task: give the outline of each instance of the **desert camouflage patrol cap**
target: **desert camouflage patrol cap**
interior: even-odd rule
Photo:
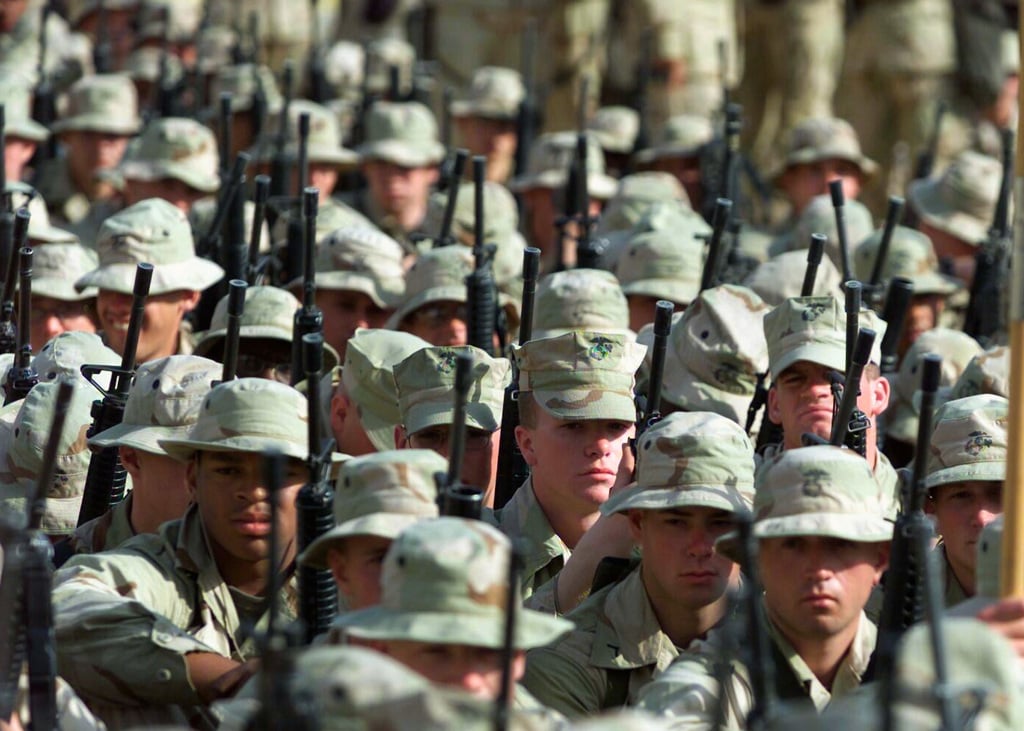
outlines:
[[[908,188],[908,201],[922,221],[971,245],[977,245],[984,239],[991,224],[1000,190],[1002,166],[999,160],[968,149],[956,156],[940,176],[911,182]]]
[[[1008,381],[1010,361],[1010,346],[998,346],[973,357],[953,386],[949,395],[950,400],[983,393],[990,393],[1009,398],[1009,386]]]
[[[435,302],[447,301],[465,303],[467,299],[466,277],[473,271],[474,261],[472,253],[468,248],[460,246],[450,246],[432,249],[419,256],[407,273],[405,298],[387,322],[387,328],[396,328],[410,315],[422,306]]]
[[[219,189],[219,158],[216,140],[211,130],[195,120],[184,118],[168,117],[154,119],[146,125],[139,137],[132,141],[119,165],[114,170],[114,174],[119,175],[125,180],[158,181],[167,178],[177,180],[200,192],[213,193]]]
[[[769,244],[769,256],[774,256],[781,253],[794,250],[805,251],[810,248],[811,234],[818,233],[826,235],[825,253],[829,260],[838,268],[842,266],[839,246],[838,232],[833,205],[829,194],[815,196],[800,215],[793,230],[778,237]],[[844,214],[848,240],[851,247],[851,257],[856,253],[855,246],[869,236],[874,229],[874,222],[871,213],[859,200],[846,200],[844,207]],[[801,265],[801,274],[805,267]]]
[[[399,78],[399,92],[403,93],[411,88],[416,57],[416,50],[411,43],[397,38],[384,37],[371,40],[365,44],[365,79],[367,91],[380,93],[388,91],[390,86],[391,67],[397,67]]]
[[[963,617],[943,620],[943,629],[947,667],[946,687],[954,692],[950,694],[955,718],[970,719],[970,727],[995,731],[1010,731],[1024,727],[1024,702],[1019,683],[1019,661],[1011,646],[1002,635],[976,619]],[[895,668],[896,700],[893,708],[895,727],[909,731],[923,731],[942,727],[940,711],[933,687],[937,681],[929,627],[923,623],[909,628],[903,638],[897,655]]]
[[[750,510],[754,492],[754,469],[753,446],[744,430],[734,421],[713,413],[699,412],[676,412],[667,416],[647,429],[638,441],[635,484],[613,495],[600,509],[603,514],[608,515],[633,509],[660,510],[682,507],[703,507],[735,512]]]
[[[538,406],[556,418],[574,420],[605,419],[632,422],[636,420],[636,408],[633,398],[636,371],[640,366],[647,348],[626,335],[609,333],[577,331],[551,338],[535,339],[513,349],[519,373],[518,387],[521,392],[529,392]]]
[[[124,72],[132,81],[154,84],[161,80],[170,87],[180,83],[186,70],[179,57],[171,52],[165,55],[161,47],[149,46],[137,48],[130,53],[124,63]]]
[[[212,80],[209,94],[210,106],[207,111],[210,117],[219,114],[220,95],[225,92],[231,93],[231,107],[233,112],[238,113],[246,112],[253,109],[259,93],[264,95],[267,112],[271,114],[278,113],[283,103],[283,99],[273,72],[267,66],[248,63],[228,65],[218,69]]]
[[[892,514],[894,496],[879,483],[865,459],[851,450],[825,445],[786,450],[762,464],[755,477],[753,535],[759,539],[790,536],[821,536],[868,543],[890,541],[894,524],[885,517]],[[737,560],[737,533],[730,533],[716,541],[716,551]]]
[[[770,373],[774,380],[787,368],[798,361],[810,361],[842,372],[846,371],[846,322],[842,304],[834,297],[798,297],[787,299],[764,316],[764,334],[768,344]],[[871,310],[862,310],[860,314],[860,327],[875,330],[876,336],[870,357],[870,363],[879,364],[881,359],[880,348],[887,324]]]
[[[404,249],[397,241],[380,230],[363,226],[344,226],[333,231],[320,241],[316,249],[316,284],[318,289],[353,291],[364,293],[379,307],[386,309],[395,308],[405,293]],[[303,279],[297,278],[288,285],[293,289],[301,287]]]
[[[48,129],[34,120],[31,115],[30,110],[32,90],[30,86],[9,79],[0,83],[0,102],[5,108],[5,125],[4,130],[7,137],[18,138],[38,143],[46,140],[50,133]]]
[[[536,188],[561,189],[567,185],[569,167],[575,157],[577,137],[575,132],[555,132],[542,134],[533,144],[529,154],[526,172],[510,181],[508,186],[514,193]],[[617,181],[606,173],[604,155],[595,137],[588,134],[586,164],[588,193],[591,198],[606,200],[614,196],[617,186]]]
[[[845,160],[854,164],[858,167],[865,178],[873,176],[878,169],[877,163],[863,154],[857,134],[851,125],[845,120],[831,117],[819,117],[804,120],[793,127],[788,136],[784,161],[769,177],[776,179],[795,165],[808,164],[831,159]]]
[[[939,327],[922,333],[906,352],[893,386],[892,397],[884,417],[887,437],[910,443],[916,443],[920,413],[921,358],[926,354],[933,353],[942,357],[942,364],[936,404],[943,400],[954,382],[973,357],[982,352],[981,346],[971,337],[962,331]]]
[[[300,564],[317,568],[327,568],[326,560],[328,550],[339,545],[340,541],[348,536],[366,535],[395,539],[402,531],[421,520],[439,517],[435,474],[447,471],[447,460],[433,450],[406,449],[385,451],[353,458],[344,463],[334,486],[334,527],[316,539],[298,558]]]
[[[306,398],[295,389],[278,382],[260,378],[242,378],[216,385],[203,399],[198,418],[186,436],[167,439],[159,439],[157,443],[168,455],[180,461],[188,461],[198,451],[239,452],[263,453],[269,450],[279,452],[288,457],[303,460],[308,457],[308,406]]]
[[[117,366],[121,365],[121,356],[104,344],[102,338],[97,334],[84,331],[65,331],[52,338],[36,353],[32,360],[32,367],[37,373],[41,382],[54,381],[71,378],[86,382],[80,370],[83,364]],[[110,372],[101,372],[93,377],[102,387],[109,388]]]
[[[365,123],[365,141],[357,150],[364,161],[381,161],[408,168],[435,166],[444,158],[445,148],[438,138],[437,123],[431,110],[419,102],[398,102],[380,101],[373,104],[368,111]]]
[[[754,291],[768,304],[775,307],[787,299],[800,296],[802,288],[807,259],[807,252],[803,250],[794,250],[779,254],[762,263],[744,280],[743,285]],[[841,273],[828,257],[823,257],[818,266],[812,296],[829,296],[839,299],[843,296],[841,287],[842,281]]]
[[[632,229],[651,208],[655,204],[668,201],[684,203],[688,209],[690,205],[688,194],[676,177],[666,172],[647,171],[627,175],[619,180],[617,190],[602,211],[598,227],[599,233],[628,229]],[[709,233],[711,228],[696,214],[694,224],[703,223]]]
[[[615,274],[625,295],[638,295],[667,300],[684,305],[688,304],[699,294],[705,255],[705,243],[696,237],[698,230],[657,231],[641,233],[633,237],[616,263]]]
[[[508,121],[515,121],[525,94],[521,73],[513,69],[495,66],[482,66],[474,72],[467,95],[464,99],[453,101],[450,108],[452,116],[457,117],[469,116]]]
[[[196,422],[204,400],[211,390],[213,381],[219,379],[222,373],[221,364],[203,357],[191,355],[173,355],[139,365],[126,403],[122,421],[90,438],[87,443],[92,450],[114,446],[126,446],[152,454],[165,455],[165,451],[159,444],[159,440],[185,437]]]
[[[74,285],[76,281],[98,267],[99,259],[95,251],[85,247],[78,243],[50,243],[34,247],[32,289],[32,294],[64,301],[82,301],[96,297],[98,290],[94,287],[88,287],[81,290],[76,289]]]
[[[894,230],[884,267],[881,273],[882,285],[896,276],[911,279],[914,295],[936,294],[949,295],[961,288],[964,282],[939,272],[939,264],[930,238],[916,230],[898,225]],[[854,252],[853,259],[856,277],[865,283],[870,279],[882,239],[882,231],[878,230],[862,242]]]
[[[704,146],[714,138],[714,129],[710,120],[704,116],[688,114],[673,116],[665,123],[653,146],[639,151],[636,155],[636,162],[641,163],[649,163],[666,157],[693,157],[699,155]]]
[[[99,257],[99,267],[74,282],[77,289],[90,287],[127,294],[132,294],[137,264],[150,262],[154,267],[149,295],[153,296],[181,290],[201,291],[219,281],[225,274],[217,264],[195,255],[193,234],[185,214],[174,205],[162,199],[150,198],[119,211],[101,224],[97,237],[96,247]]]
[[[289,343],[293,341],[294,318],[296,311],[302,306],[298,299],[285,290],[271,286],[251,286],[246,288],[244,310],[240,320],[240,339],[268,339]],[[193,351],[196,355],[221,357],[228,329],[228,294],[218,301],[211,319],[210,329],[200,337]],[[336,350],[324,342],[323,350],[324,368],[328,370],[339,364],[339,357]]]
[[[340,616],[335,624],[357,638],[458,644],[495,649],[503,647],[510,541],[502,532],[482,521],[444,517],[417,523],[398,536],[385,557],[381,578],[381,605]],[[523,650],[546,645],[573,627],[569,621],[527,609],[518,609],[520,602],[513,602],[518,610],[514,648]]]
[[[84,131],[127,136],[136,134],[142,125],[138,113],[138,103],[136,87],[128,77],[122,74],[97,74],[84,77],[71,86],[67,93],[67,107],[65,113],[51,126],[55,135],[67,131]]]
[[[662,387],[662,399],[684,410],[713,412],[740,424],[745,422],[747,411],[756,387],[757,376],[768,369],[768,347],[759,324],[769,309],[754,292],[736,285],[721,285],[703,291],[678,318],[674,318],[669,336]],[[637,341],[651,348],[654,342],[653,325],[641,332]],[[653,353],[648,349],[648,362]]]
[[[535,339],[552,338],[573,331],[595,331],[618,334],[634,339],[636,334],[630,330],[628,304],[619,282],[613,274],[604,270],[579,268],[549,274],[541,278],[537,286],[533,333]]]
[[[341,131],[336,114],[326,107],[304,99],[295,99],[289,104],[286,137],[287,141],[285,151],[295,161],[298,157],[299,133],[299,120],[301,115],[308,114],[310,119],[309,134],[307,146],[308,163],[331,165],[352,168],[359,162],[359,154],[342,145]],[[269,162],[274,154],[274,146],[272,142],[278,134],[280,123],[280,115],[269,117],[263,144],[260,147],[263,162]]]
[[[607,153],[629,154],[633,151],[640,124],[639,115],[636,110],[626,106],[614,105],[599,108],[587,123],[587,132],[594,137],[603,150]]]
[[[481,349],[468,345],[454,347],[427,347],[413,353],[396,365],[393,369],[402,424],[409,435],[415,434],[429,427],[452,424],[454,417],[453,411],[456,364],[459,355],[466,354],[472,358],[471,383],[466,405],[466,427],[493,432],[501,427],[505,390],[511,379],[511,363],[505,358],[493,358]]]
[[[1008,400],[999,396],[984,394],[945,403],[936,411],[934,428],[930,438],[928,468],[925,485],[929,489],[952,483],[968,481],[1002,481],[1006,479]]]
[[[0,504],[4,513],[23,516],[18,525],[27,525],[27,500],[42,470],[44,453],[51,431],[59,382],[41,382],[32,389],[22,402],[10,432],[10,440],[5,444],[6,453],[0,465]],[[92,422],[91,409],[96,390],[79,380],[72,382],[74,386],[63,429],[60,434],[53,482],[46,489],[46,507],[41,530],[52,535],[64,535],[72,533],[76,526],[91,455],[86,445],[86,433]]]
[[[394,449],[394,427],[401,423],[397,390],[393,375],[393,367],[416,351],[429,346],[427,342],[412,334],[384,329],[359,329],[348,342],[342,374],[342,383],[349,398],[355,403],[363,427],[371,442],[378,451]]]

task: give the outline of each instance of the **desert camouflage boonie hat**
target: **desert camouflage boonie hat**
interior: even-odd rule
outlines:
[[[390,309],[395,308],[405,293],[405,270],[403,266],[404,250],[396,240],[379,230],[362,226],[346,226],[335,230],[320,241],[316,250],[316,283],[318,289],[353,291],[365,293],[379,308]],[[301,286],[303,280],[297,279],[289,284],[294,288]]]
[[[99,335],[83,331],[66,331],[59,334],[46,343],[32,359],[32,367],[37,373],[41,382],[55,381],[65,377],[86,381],[80,370],[83,364],[117,366],[121,365],[121,356],[105,345]],[[93,377],[104,388],[109,387],[109,372],[102,372]]]
[[[415,352],[393,367],[402,424],[409,436],[429,427],[452,424],[454,417],[453,410],[457,357],[466,353],[472,358],[471,383],[466,405],[466,427],[492,432],[501,427],[505,390],[510,382],[511,363],[505,358],[493,358],[481,349],[467,345],[454,347],[428,347]]]
[[[758,375],[768,369],[768,347],[759,324],[769,309],[754,292],[736,285],[721,285],[702,292],[672,324],[667,349],[661,396],[668,402],[687,411],[707,411],[721,415],[739,424],[744,423],[749,405],[755,391]],[[649,347],[653,345],[654,337],[652,327],[643,329],[638,341]]]
[[[8,80],[0,83],[0,104],[3,104],[5,111],[5,125],[4,130],[7,137],[15,137],[38,143],[46,140],[50,133],[48,129],[34,120],[31,115],[30,108],[32,91],[28,86],[14,81]]]
[[[91,437],[88,442],[90,448],[95,449],[116,446],[126,446],[157,455],[166,455],[165,451],[159,444],[159,440],[185,437],[197,421],[202,403],[211,390],[213,381],[221,377],[222,365],[206,358],[190,355],[174,355],[143,364],[139,367],[126,403],[122,422]]]
[[[158,445],[170,456],[181,461],[188,461],[197,451],[240,452],[263,452],[271,450],[292,458],[303,460],[308,456],[308,406],[306,398],[296,390],[281,383],[261,378],[243,378],[219,384],[210,391],[203,400],[197,420],[185,437],[158,440]]]
[[[598,143],[605,152],[627,154],[633,151],[640,124],[639,115],[635,110],[629,107],[616,105],[599,108],[587,123],[587,132],[595,137]]]
[[[507,574],[510,546],[509,539],[497,529],[481,521],[444,517],[415,524],[398,536],[386,555],[381,578],[381,605],[343,615],[335,623],[356,638],[457,644],[496,649],[503,647],[506,596],[509,589]],[[573,627],[568,621],[527,609],[519,609],[520,602],[514,602],[518,612],[513,648],[520,650],[546,645]]]
[[[690,231],[658,231],[641,233],[633,237],[616,263],[615,274],[625,295],[638,295],[671,301],[678,304],[687,305],[699,294],[705,255],[704,242],[696,237],[698,229]]]
[[[31,217],[27,233],[30,245],[34,247],[38,244],[77,244],[81,241],[76,234],[68,230],[52,225],[46,203],[40,194],[30,185],[16,181],[9,181],[5,190],[11,191],[15,194],[12,198],[12,207],[16,210],[22,206],[26,207]]]
[[[943,680],[949,693],[955,718],[968,719],[971,728],[995,731],[1011,731],[1024,727],[1024,701],[1018,680],[1020,669],[1019,661],[1012,647],[1000,633],[975,618],[959,617],[942,621],[948,677]],[[893,708],[895,727],[909,731],[928,731],[941,727],[942,721],[935,691],[937,680],[929,627],[922,624],[908,629],[901,642],[895,669],[896,696]]]
[[[923,221],[972,245],[977,245],[984,239],[991,224],[1000,189],[1002,167],[999,160],[977,152],[968,150],[959,154],[940,176],[911,182],[908,188],[908,201]]]
[[[222,93],[226,92],[231,94],[231,110],[236,113],[246,112],[253,109],[258,95],[261,91],[265,98],[267,112],[272,114],[279,112],[283,99],[272,71],[267,66],[246,63],[221,67],[212,79],[209,97],[212,106],[207,110],[211,116],[219,113],[219,100]]]
[[[973,357],[953,386],[949,395],[950,400],[985,393],[990,393],[1009,398],[1009,386],[1008,382],[1010,359],[1010,346],[998,346]]]
[[[307,150],[308,162],[346,167],[353,167],[359,162],[359,154],[343,146],[340,127],[336,114],[326,107],[304,99],[296,99],[289,104],[288,109],[286,154],[294,161],[298,159],[299,129],[299,119],[301,115],[308,114],[310,118],[309,134]],[[274,154],[273,139],[277,136],[280,125],[280,115],[270,118],[261,149],[263,162],[269,162]]]
[[[551,338],[532,340],[521,346],[514,347],[514,355],[519,372],[518,388],[522,392],[529,392],[539,407],[556,418],[574,420],[602,419],[636,421],[636,409],[633,397],[636,371],[642,363],[646,348],[625,335],[608,333],[578,331]]]
[[[137,264],[150,262],[154,267],[149,295],[153,296],[181,290],[201,291],[216,283],[225,275],[218,265],[195,254],[193,234],[185,214],[174,205],[162,199],[150,198],[124,209],[106,219],[101,225],[97,237],[96,247],[99,257],[99,267],[74,282],[77,289],[91,287],[127,294],[132,294]]]
[[[769,349],[770,374],[774,380],[787,368],[798,361],[810,361],[842,372],[846,371],[846,332],[845,314],[839,301],[832,297],[797,297],[788,299],[767,313],[764,318],[764,333]],[[870,363],[880,364],[880,349],[886,325],[872,310],[862,310],[860,314],[860,327],[874,329],[876,336],[870,357]]]
[[[416,351],[429,346],[427,342],[416,336],[408,333],[383,329],[359,329],[348,342],[342,374],[342,382],[348,396],[356,406],[363,427],[371,442],[378,451],[394,449],[394,427],[401,423],[397,391],[393,375],[393,367]]]
[[[519,223],[519,215],[515,199],[505,186],[492,181],[486,181],[484,187],[484,238],[486,243],[496,243],[500,248],[512,235],[517,230]],[[456,199],[451,232],[463,245],[472,246],[475,242],[475,187],[470,185],[460,185]],[[429,198],[427,212],[421,228],[431,236],[435,236],[440,231],[448,199],[448,192],[433,192]]]
[[[1008,400],[1002,397],[986,394],[948,402],[937,410],[929,447],[928,473],[925,479],[925,487],[932,488],[951,483],[969,481],[1001,481],[1006,479]]]
[[[374,229],[378,228],[366,217],[353,208],[333,198],[329,198],[319,205],[316,221],[315,237],[317,247],[331,233],[339,228],[355,226]],[[287,246],[287,235],[288,225],[293,216],[300,215],[297,208],[292,207],[279,216],[271,232],[272,245],[276,248],[283,248]],[[293,288],[293,283],[300,281],[296,279],[289,286]]]
[[[403,93],[411,88],[416,57],[416,50],[412,44],[401,39],[384,37],[372,40],[365,44],[365,75],[366,89],[370,92],[387,92],[390,85],[391,67],[398,67],[399,91]]]
[[[97,297],[97,288],[89,287],[79,290],[74,287],[75,281],[99,267],[99,258],[95,251],[85,247],[78,243],[50,243],[34,247],[32,289],[32,294],[64,301],[81,301]]]
[[[755,476],[753,535],[758,538],[793,536],[822,536],[867,543],[888,541],[892,539],[893,523],[885,518],[892,513],[894,496],[877,481],[866,460],[853,451],[826,445],[786,450],[763,464]],[[736,560],[737,533],[730,533],[716,541],[716,551]]]
[[[920,412],[921,359],[925,354],[934,353],[943,357],[936,405],[945,398],[952,385],[973,357],[982,352],[981,346],[972,338],[962,331],[945,328],[935,328],[921,334],[906,352],[893,386],[890,404],[885,413],[885,427],[887,437],[910,443],[916,442]]]
[[[635,334],[630,328],[628,303],[616,277],[608,271],[594,269],[573,269],[546,275],[540,281],[537,286],[533,336],[537,339],[552,338],[573,331],[594,331],[624,335],[635,340]]]
[[[89,15],[100,10],[101,6],[107,10],[134,10],[142,4],[142,0],[69,0],[66,4],[68,24],[74,29]]]
[[[641,163],[649,163],[662,158],[671,157],[693,157],[698,155],[706,144],[714,138],[714,129],[710,120],[705,117],[697,115],[684,114],[672,117],[667,121],[653,146],[639,151],[636,155],[636,162]]]
[[[246,288],[244,310],[240,320],[240,339],[269,339],[289,343],[293,341],[294,318],[296,311],[302,306],[298,299],[285,290],[271,286],[252,286]],[[228,295],[218,301],[211,319],[210,330],[203,334],[196,344],[193,352],[199,356],[221,355],[228,330]],[[329,370],[340,363],[337,351],[324,342],[324,369]]]
[[[910,279],[913,285],[913,295],[937,294],[950,295],[964,285],[961,281],[939,272],[939,264],[931,240],[925,235],[915,230],[898,225],[894,230],[885,264],[881,273],[882,285],[897,276]],[[865,283],[870,279],[882,240],[882,231],[878,230],[862,242],[854,252],[853,259],[856,277]]]
[[[68,90],[66,113],[51,126],[55,135],[67,131],[85,131],[128,136],[136,134],[142,125],[137,112],[138,104],[136,87],[129,78],[122,74],[99,74],[83,77]]]
[[[814,232],[826,235],[825,253],[829,260],[838,268],[842,266],[837,227],[833,205],[829,194],[815,196],[800,215],[793,230],[778,237],[769,244],[769,255],[773,256],[788,251],[796,250],[805,251],[810,248],[811,236]],[[844,214],[848,240],[851,247],[851,256],[856,252],[855,246],[870,235],[874,229],[874,222],[871,213],[859,200],[846,200],[844,207]]]
[[[569,167],[575,157],[577,140],[577,133],[569,132],[545,133],[535,141],[529,155],[526,173],[515,178],[507,185],[514,193],[537,188],[560,189],[567,185]],[[609,199],[614,195],[617,187],[617,181],[606,173],[604,155],[594,135],[588,135],[586,162],[588,193],[592,199]]]
[[[327,49],[324,60],[326,80],[344,97],[360,90],[363,83],[366,64],[366,54],[362,44],[347,40],[338,40]]]
[[[712,413],[693,413],[677,412],[667,416],[647,429],[638,441],[635,485],[613,495],[600,509],[606,515],[633,509],[660,510],[682,507],[701,507],[736,512],[749,510],[753,501],[754,469],[753,446],[743,429],[734,421]]]
[[[172,53],[165,54],[161,48],[150,46],[137,48],[131,52],[125,61],[123,72],[132,80],[153,83],[158,83],[163,75],[163,83],[171,87],[180,83],[185,72],[184,67],[179,57]]]
[[[364,161],[381,161],[409,168],[437,165],[445,156],[445,147],[438,139],[437,123],[431,110],[419,102],[394,102],[380,101],[370,106],[365,123],[365,142],[357,150]]]
[[[772,179],[778,178],[792,166],[817,162],[832,159],[844,160],[855,164],[866,179],[873,176],[878,168],[877,163],[863,154],[857,134],[851,125],[844,120],[830,117],[821,117],[803,120],[791,130],[787,142],[784,163],[771,174]]]
[[[51,431],[59,382],[41,382],[32,389],[22,403],[10,433],[10,440],[6,447],[6,460],[0,463],[0,503],[4,514],[14,513],[26,517],[18,522],[23,527],[26,523],[27,500],[42,470],[44,453]],[[59,438],[54,480],[46,489],[46,507],[41,530],[52,535],[70,534],[76,527],[91,454],[86,446],[86,433],[92,422],[91,407],[96,393],[91,386],[78,379],[74,385],[63,429]]]
[[[619,180],[617,190],[602,211],[597,232],[602,233],[633,228],[653,205],[667,201],[683,203],[689,208],[690,204],[688,194],[676,177],[666,172],[648,171],[627,175]],[[710,229],[701,217],[694,215],[695,226],[699,226],[698,220],[710,233]]]
[[[447,301],[465,303],[467,299],[466,277],[472,273],[474,266],[473,254],[468,248],[460,246],[449,246],[433,249],[419,256],[407,273],[405,298],[387,322],[387,328],[398,328],[406,318],[422,306],[435,302]]]
[[[800,296],[802,288],[807,259],[807,251],[795,250],[781,253],[762,263],[744,280],[743,285],[757,293],[766,303],[774,307],[780,304],[787,299]],[[841,287],[842,281],[841,273],[828,257],[823,257],[818,266],[812,296],[830,296],[838,299],[843,296]]]
[[[136,42],[158,39],[162,40],[165,34],[169,41],[177,43],[191,43],[202,21],[203,3],[196,0],[187,0],[183,2],[175,2],[171,0],[149,0],[140,7],[136,23]]]
[[[521,75],[518,71],[504,67],[484,66],[474,72],[466,98],[452,102],[450,109],[453,117],[470,116],[492,119],[511,121],[516,119],[520,105],[524,99],[525,91]]]
[[[405,529],[421,520],[438,517],[437,488],[434,474],[447,471],[447,460],[432,450],[406,449],[391,450],[353,458],[344,463],[334,486],[334,511],[335,527],[316,539],[299,557],[299,564],[316,568],[326,568],[327,551],[348,536],[365,535],[394,539]]]
[[[239,33],[232,28],[224,25],[210,25],[204,28],[200,26],[195,39],[197,61],[196,65],[199,72],[204,75],[209,75],[215,73],[220,69],[234,63],[233,52],[239,45]]]
[[[212,131],[195,120],[171,117],[154,119],[143,129],[139,137],[130,144],[115,172],[126,180],[158,181],[167,178],[175,179],[200,192],[213,193],[219,189],[218,167],[219,163],[218,147]]]

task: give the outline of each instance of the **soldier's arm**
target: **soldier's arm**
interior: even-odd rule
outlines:
[[[203,700],[190,678],[186,656],[190,653],[217,653],[214,649],[185,631],[199,618],[193,619],[195,597],[146,557],[121,551],[75,557],[54,578],[53,602],[59,672],[85,699],[130,706],[177,704],[194,705]]]

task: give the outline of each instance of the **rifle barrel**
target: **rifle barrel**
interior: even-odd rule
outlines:
[[[259,252],[261,244],[262,230],[265,219],[267,202],[270,190],[270,177],[262,174],[256,176],[254,180],[255,185],[254,196],[254,208],[253,219],[250,237],[248,264],[249,268],[248,277],[248,284],[255,284],[259,259]]]
[[[656,304],[653,330],[654,336],[652,355],[652,361],[648,389],[645,419],[649,419],[653,415],[660,413],[660,406],[667,342],[670,335],[674,308],[673,303],[665,300],[659,300]]]
[[[834,209],[843,279],[844,283],[854,279],[852,270],[845,218],[845,197],[841,180],[834,180],[829,183],[829,190]]]
[[[457,197],[462,176],[464,175],[466,162],[469,156],[468,150],[459,147],[455,154],[446,188],[447,198],[436,245],[443,246],[450,244],[451,229],[457,204]]]
[[[887,323],[887,328],[881,344],[881,368],[883,375],[896,371],[897,353],[905,322],[913,294],[913,285],[910,279],[902,277],[895,277],[890,281],[886,296],[882,319]]]
[[[903,198],[896,196],[890,196],[888,206],[886,218],[881,239],[869,280],[869,286],[873,288],[877,287],[881,281],[882,275],[895,229],[901,217],[905,202]]]
[[[845,291],[846,337],[846,367],[849,368],[852,361],[853,350],[859,328],[859,319],[862,303],[862,284],[858,281],[852,280],[846,282],[844,287]]]
[[[535,302],[535,296],[539,272],[540,249],[533,247],[525,247],[524,252],[523,279],[523,293],[519,334],[519,345],[529,342],[532,337],[533,317]]]
[[[861,376],[869,360],[871,350],[877,334],[873,329],[863,328],[858,333],[852,357],[851,365],[847,372],[843,395],[836,416],[830,441],[831,445],[840,447],[844,444],[851,416],[856,406]]]
[[[246,280],[232,279],[229,283],[227,314],[227,330],[225,338],[223,361],[222,381],[226,382],[235,379],[237,371],[241,322],[244,313],[245,297],[247,286]]]
[[[456,358],[453,421],[451,427],[449,442],[449,462],[447,476],[447,489],[459,485],[465,450],[466,407],[469,390],[471,386],[472,357],[466,353],[459,353]]]
[[[808,297],[813,295],[818,269],[822,259],[827,237],[819,233],[812,233],[810,245],[808,250],[807,261],[804,278],[801,290],[801,297]]]
[[[721,265],[723,246],[723,235],[731,214],[733,204],[731,200],[719,198],[716,200],[713,218],[713,229],[702,275],[701,291],[716,286],[719,272]]]

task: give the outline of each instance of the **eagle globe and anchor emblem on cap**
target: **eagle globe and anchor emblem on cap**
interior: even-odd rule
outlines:
[[[802,472],[804,480],[801,486],[801,491],[805,496],[814,498],[822,495],[825,487],[821,480],[829,475],[826,471],[817,469],[811,469]]]
[[[602,337],[596,337],[590,341],[591,344],[587,352],[589,358],[598,361],[602,361],[612,354],[614,343],[609,339]]]
[[[965,442],[964,449],[966,453],[972,456],[976,456],[986,449],[993,445],[993,440],[990,434],[983,431],[977,430],[969,433],[967,442]]]
[[[455,368],[457,360],[457,354],[451,350],[443,350],[438,355],[438,361],[436,365],[437,372],[446,375],[452,373]]]

